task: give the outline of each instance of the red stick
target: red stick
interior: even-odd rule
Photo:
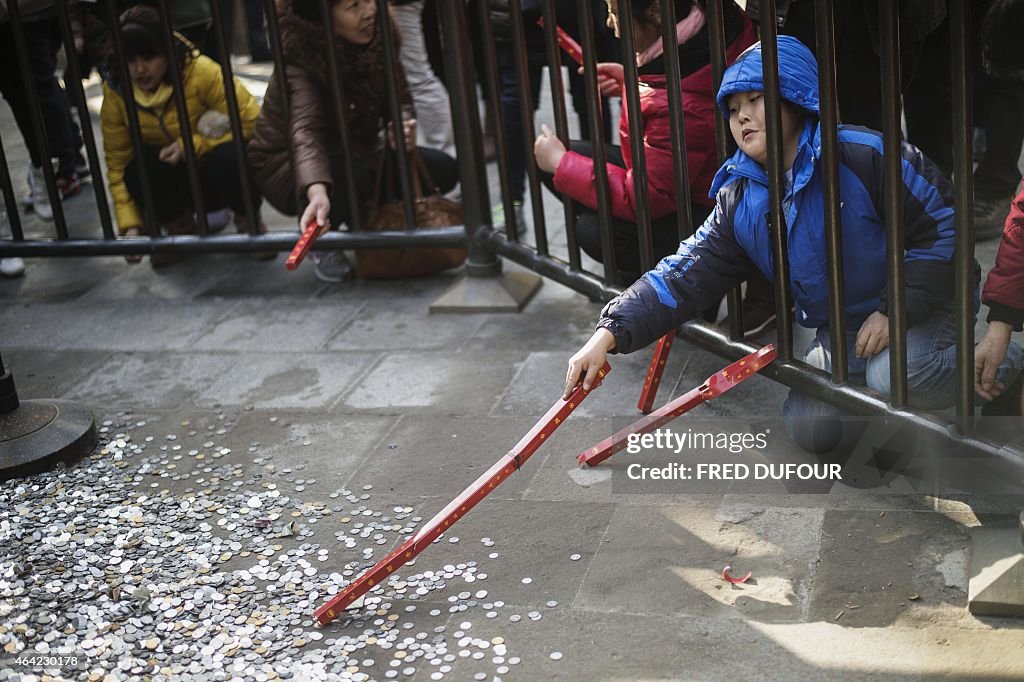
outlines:
[[[660,382],[674,337],[673,331],[658,340],[637,406],[644,415],[650,413]]]
[[[774,345],[770,344],[730,365],[708,378],[705,383],[674,400],[577,456],[580,466],[596,466],[626,446],[628,437],[634,433],[647,433],[685,413],[702,403],[718,396],[743,381],[778,357]]]
[[[579,65],[583,66],[583,56],[580,44],[560,27],[556,25],[556,36],[559,46]],[[540,17],[537,22],[538,26],[544,28],[544,18]]]
[[[302,234],[285,262],[287,270],[295,270],[299,265],[307,254],[316,238],[322,235],[326,228],[326,225],[320,225],[314,222]]]
[[[559,399],[520,441],[486,472],[435,516],[415,535],[402,544],[322,606],[314,614],[321,626],[328,624],[352,603],[420,553],[502,482],[521,467],[593,389],[598,387],[611,368],[606,362],[590,391],[584,390],[581,383],[577,385],[567,401]]]

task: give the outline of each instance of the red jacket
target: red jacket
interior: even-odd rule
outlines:
[[[687,163],[691,201],[710,207],[715,203],[708,195],[713,178],[719,166],[716,147],[714,117],[718,114],[714,97],[711,69],[709,65],[682,79],[680,83],[683,95]],[[641,75],[640,104],[644,127],[644,138],[648,184],[650,218],[656,219],[674,212],[676,207],[667,89],[665,75]],[[623,97],[619,131],[622,153],[626,169],[608,163],[607,172],[610,189],[612,214],[615,218],[636,222],[636,214],[629,130],[629,118],[625,99]],[[593,159],[571,151],[564,155],[555,172],[554,181],[556,189],[591,208],[597,208]],[[756,39],[752,26],[747,20],[744,29],[728,47],[726,56],[729,64]]]
[[[1014,198],[1005,223],[1002,240],[998,249],[995,265],[988,275],[983,291],[982,301],[991,308],[988,321],[1002,321],[1011,324],[1014,329],[1020,331],[1024,325],[1024,190]]]

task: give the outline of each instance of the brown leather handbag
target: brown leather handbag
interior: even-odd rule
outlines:
[[[356,249],[356,273],[362,279],[402,279],[428,276],[463,264],[468,256],[466,248],[428,248]],[[416,228],[453,226],[464,224],[463,209],[459,203],[442,197],[418,151],[413,150],[409,155],[413,170],[412,174]],[[367,231],[394,231],[407,229],[402,199],[380,203],[381,189],[387,182],[390,190],[394,187],[395,175],[391,172],[390,153],[384,152],[375,181],[367,227]],[[395,196],[395,191],[389,191],[389,196]]]

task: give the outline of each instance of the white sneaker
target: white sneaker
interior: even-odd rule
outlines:
[[[53,220],[53,210],[46,187],[42,166],[37,168],[32,166],[30,161],[28,168],[28,174],[27,179],[31,193],[30,197],[33,210],[40,219],[48,222]]]
[[[0,259],[0,275],[11,278],[23,276],[25,270],[24,261],[20,258],[12,257]],[[8,221],[6,212],[0,209],[0,240],[10,240],[12,237]]]

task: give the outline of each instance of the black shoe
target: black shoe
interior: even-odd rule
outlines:
[[[775,327],[777,317],[774,302],[744,299],[742,305],[743,338],[749,339]],[[722,326],[728,329],[730,325],[730,320],[728,316],[722,321]]]
[[[1013,196],[981,194],[975,193],[973,216],[975,237],[975,241],[984,241],[1002,237],[1005,222],[1010,210]]]
[[[1024,372],[1021,372],[1011,386],[994,399],[982,406],[981,415],[987,417],[1024,416]]]

